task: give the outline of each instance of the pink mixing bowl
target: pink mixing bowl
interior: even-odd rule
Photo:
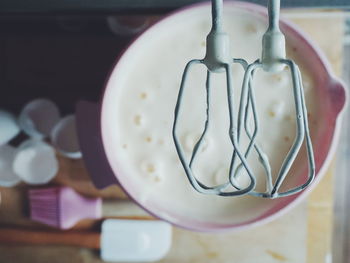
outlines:
[[[287,38],[288,45],[296,47],[299,57],[305,58],[304,64],[309,70],[315,81],[317,97],[317,103],[323,107],[318,107],[319,121],[319,129],[312,135],[316,165],[316,177],[314,183],[304,191],[292,196],[272,200],[264,199],[260,210],[254,211],[241,211],[241,216],[232,219],[232,221],[208,220],[201,218],[194,219],[163,206],[159,203],[160,197],[141,206],[155,216],[182,227],[193,230],[213,232],[243,228],[268,222],[284,213],[294,206],[308,194],[317,184],[324,174],[333,155],[339,137],[340,125],[340,114],[345,105],[346,97],[344,85],[333,74],[327,61],[321,51],[317,49],[307,37],[289,22],[281,20],[281,28]],[[88,169],[96,186],[103,188],[111,184],[119,183],[135,202],[140,203],[138,192],[142,191],[135,186],[129,181],[127,171],[122,171],[118,162],[118,152],[110,146],[109,142],[112,135],[109,126],[109,120],[108,116],[113,100],[111,91],[115,86],[115,82],[123,71],[125,64],[130,62],[130,55],[146,41],[153,36],[167,32],[171,32],[171,26],[186,20],[186,18],[193,17],[199,12],[206,12],[210,15],[210,3],[202,3],[182,9],[171,14],[160,21],[147,30],[132,43],[119,59],[112,71],[106,86],[101,105],[84,102],[78,104],[77,113],[78,132],[83,155]],[[234,1],[225,3],[225,10],[236,9],[248,10],[252,15],[266,18],[266,9],[257,5]]]

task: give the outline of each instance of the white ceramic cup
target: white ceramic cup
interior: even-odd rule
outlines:
[[[14,158],[12,166],[15,173],[21,179],[28,184],[37,185],[45,184],[55,177],[58,171],[58,162],[56,158],[56,154],[54,148],[48,144],[40,140],[32,139],[23,142],[17,149]]]
[[[63,156],[74,159],[78,159],[82,156],[81,154],[76,131],[76,119],[74,115],[68,115],[60,120],[53,128],[51,132],[50,138],[52,143],[55,147]]]
[[[46,99],[39,98],[29,102],[23,108],[19,116],[19,124],[22,130],[29,136],[33,138],[40,139],[44,138],[50,135],[52,129],[60,119],[60,113],[58,108],[56,104],[50,100]]]

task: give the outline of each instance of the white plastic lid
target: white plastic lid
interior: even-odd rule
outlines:
[[[60,115],[59,110],[55,103],[47,99],[37,99],[32,101],[25,105],[20,114],[19,119],[19,124],[21,128],[28,136],[39,139],[47,137],[50,133],[55,124],[60,120]]]
[[[22,143],[17,150],[14,158],[13,165],[13,170],[25,183],[37,185],[40,184],[45,184],[51,180],[57,173],[58,169],[58,162],[56,158],[55,151],[51,146],[44,142],[39,140],[31,139]]]
[[[17,150],[13,147],[9,145],[3,145],[1,146],[0,147],[0,186],[7,187],[12,187],[19,183],[20,182],[20,178],[15,174],[13,170],[12,165],[16,151]]]
[[[101,244],[101,258],[105,261],[111,261],[109,262],[118,261],[128,262],[141,261],[157,261],[164,257],[170,248],[172,239],[172,232],[171,225],[163,221],[143,220],[127,220],[109,219],[104,221],[102,225]]]

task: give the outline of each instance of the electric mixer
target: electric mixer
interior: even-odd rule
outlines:
[[[229,36],[223,31],[222,18],[223,0],[212,0],[212,28],[207,37],[206,54],[204,59],[193,59],[186,66],[183,74],[175,110],[175,117],[173,127],[173,136],[177,152],[186,174],[192,186],[200,193],[224,196],[238,196],[247,194],[260,197],[273,198],[291,195],[301,191],[311,183],[315,175],[315,164],[307,117],[307,112],[303,90],[300,70],[292,60],[286,59],[285,50],[285,39],[279,28],[279,18],[280,0],[268,0],[268,6],[269,26],[263,37],[262,58],[249,65],[243,58],[232,59],[229,53]],[[256,138],[259,132],[259,121],[255,99],[253,83],[254,73],[259,67],[265,71],[273,73],[282,71],[286,66],[290,68],[293,84],[293,91],[296,116],[296,137],[279,170],[274,181],[271,169],[269,159],[257,142]],[[226,84],[230,124],[229,135],[233,148],[227,182],[216,186],[207,186],[198,180],[193,169],[193,164],[202,146],[209,127],[211,80],[213,73],[226,73]],[[203,64],[207,67],[206,90],[206,119],[203,131],[199,139],[194,146],[190,159],[186,159],[185,154],[177,134],[179,117],[188,75],[191,69],[198,64]],[[308,162],[308,177],[305,183],[282,192],[278,192],[297,156],[305,138],[305,142]],[[256,177],[247,160],[254,148],[258,159],[264,169],[264,175],[266,179],[266,186],[265,191],[255,191],[256,183]],[[234,62],[242,65],[245,71],[242,87],[232,87],[232,66]],[[241,94],[237,115],[234,109],[233,88],[241,88]],[[241,186],[237,180],[242,174],[243,170],[250,181],[246,186]],[[249,140],[248,146],[242,146],[241,139],[244,130]]]

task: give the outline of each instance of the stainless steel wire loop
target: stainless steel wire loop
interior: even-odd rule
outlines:
[[[184,70],[174,114],[173,137],[178,155],[190,183],[199,193],[226,196],[238,196],[248,194],[254,196],[268,198],[276,198],[291,195],[299,192],[306,188],[313,180],[315,175],[315,162],[308,123],[306,106],[300,70],[293,61],[285,58],[285,41],[283,33],[279,30],[279,18],[280,0],[268,0],[269,26],[263,37],[262,58],[249,65],[244,59],[233,59],[228,52],[229,40],[228,35],[223,31],[222,18],[223,0],[212,0],[212,28],[207,37],[207,49],[204,59],[195,59],[188,62]],[[277,175],[273,176],[269,158],[262,148],[256,142],[260,127],[253,83],[254,74],[257,70],[261,69],[267,72],[279,72],[287,66],[290,70],[293,84],[294,103],[296,114],[296,136],[293,143],[282,164]],[[215,73],[226,74],[226,88],[230,125],[228,133],[232,146],[232,154],[227,182],[216,186],[207,186],[197,179],[193,166],[206,136],[210,123],[211,79]],[[186,159],[182,145],[178,137],[178,120],[181,112],[183,97],[183,92],[186,87],[188,75],[193,67],[199,64],[203,64],[207,67],[206,88],[206,118],[203,131],[194,146],[190,159]],[[293,164],[305,140],[308,168],[307,180],[303,183],[281,192],[279,191]],[[250,155],[254,150],[264,171],[266,183],[265,191],[261,192],[255,190],[257,178],[247,160]],[[245,71],[242,87],[233,87],[232,67],[234,63],[240,64]],[[241,92],[237,115],[235,111],[233,88],[241,88]],[[249,178],[249,183],[243,187],[237,183],[237,179],[240,175],[243,169]],[[243,152],[241,140],[244,132],[249,140],[248,145]]]

